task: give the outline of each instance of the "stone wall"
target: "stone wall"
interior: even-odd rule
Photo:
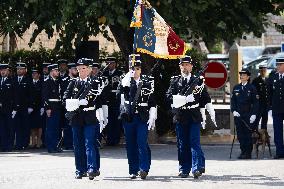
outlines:
[[[276,30],[274,26],[274,23],[276,23],[284,25],[284,17],[269,15],[271,23],[269,27],[266,28],[266,32],[263,34],[262,38],[257,38],[252,35],[253,34],[244,34],[244,37],[245,35],[247,39],[246,40],[244,39],[240,40],[240,45],[243,46],[258,46],[277,45],[281,46],[281,42],[284,42],[284,34],[281,33]]]
[[[48,38],[47,34],[43,33],[45,32],[40,33],[31,47],[30,48],[28,44],[34,30],[35,28],[36,30],[36,25],[31,25],[31,26],[24,34],[22,38],[18,37],[17,38],[17,50],[24,49],[29,50],[34,49],[38,49],[41,43],[44,48],[52,49],[55,47],[56,41],[59,38],[58,33],[54,32],[53,37],[49,39]],[[89,40],[98,40],[99,42],[100,50],[104,49],[108,52],[111,53],[115,51],[119,51],[119,48],[115,40],[112,42],[109,41],[102,36],[102,34],[98,34],[97,36],[91,36]],[[0,51],[7,51],[7,37],[6,39],[0,38]],[[114,38],[109,29],[108,30],[111,38],[115,39]],[[1,45],[2,43],[3,45],[2,47]]]

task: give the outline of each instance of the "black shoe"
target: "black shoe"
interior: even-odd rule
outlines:
[[[82,179],[83,175],[79,174],[76,174],[75,177],[75,179]]]
[[[93,180],[95,177],[100,175],[100,171],[96,171],[94,172],[90,172],[88,173],[89,177],[89,180]]]
[[[197,179],[202,175],[200,171],[196,171],[193,173],[194,179]]]
[[[182,178],[186,178],[190,175],[187,173],[183,173],[181,172],[177,175]]]
[[[145,180],[148,174],[146,171],[140,171],[140,175],[141,179]]]
[[[205,168],[203,167],[202,168],[201,167],[199,171],[202,175],[202,173],[205,173]]]
[[[130,179],[136,179],[138,175],[139,174],[130,174]]]

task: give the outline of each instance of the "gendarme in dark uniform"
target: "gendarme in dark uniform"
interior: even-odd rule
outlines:
[[[156,101],[155,101],[153,93],[154,91],[154,78],[149,76],[141,75],[141,63],[139,54],[133,54],[129,56],[129,64],[135,69],[129,71],[122,80],[122,86],[120,90],[121,96],[121,113],[122,117],[125,136],[130,178],[135,179],[139,172],[141,179],[145,179],[150,169],[151,159],[151,152],[147,141],[148,137],[148,133],[155,125],[155,121],[157,117]]]
[[[105,130],[107,138],[107,145],[113,146],[119,144],[122,127],[121,129],[121,123],[118,119],[119,113],[119,101],[117,93],[118,93],[118,87],[120,82],[120,78],[123,73],[121,72],[123,71],[118,70],[116,66],[116,58],[114,57],[108,57],[106,61],[108,65],[108,69],[104,71],[102,76],[107,78],[108,80],[108,84],[104,89],[104,100],[107,103],[103,103],[108,106],[108,125],[106,126],[106,130]]]
[[[13,78],[13,84],[15,89],[14,94],[14,105],[13,112],[15,112],[14,121],[15,125],[16,143],[16,147],[15,145],[16,150],[22,150],[28,147],[30,140],[30,126],[28,122],[28,114],[29,116],[28,108],[30,108],[30,98],[29,100],[30,92],[29,94],[30,90],[29,91],[30,85],[30,80],[26,75],[27,70],[27,66],[26,63],[18,62],[17,65],[17,76]]]
[[[239,72],[242,82],[243,83],[238,84],[233,88],[231,100],[231,111],[234,116],[234,120],[236,127],[237,135],[240,145],[241,153],[238,159],[251,159],[251,155],[253,147],[252,140],[252,133],[256,116],[258,112],[259,104],[257,97],[257,92],[255,86],[249,83],[249,79],[250,73],[248,69],[244,69]]]
[[[58,65],[56,64],[52,64],[48,66],[48,68],[50,72],[50,77],[44,81],[43,85],[42,94],[42,95],[44,106],[46,113],[46,123],[45,140],[45,144],[49,153],[52,153],[61,152],[62,150],[58,148],[58,144],[60,137],[60,129],[61,117],[63,109],[61,98],[61,89],[59,77]]]
[[[1,77],[0,78],[0,151],[5,152],[7,152],[12,151],[14,142],[14,127],[12,121],[12,115],[14,100],[14,98],[10,98],[14,95],[14,88],[12,79],[9,76],[9,71],[8,64],[0,64]]]
[[[257,92],[257,97],[259,100],[259,111],[256,118],[255,125],[254,129],[258,129],[258,127],[260,119],[261,119],[261,129],[267,129],[268,115],[269,106],[268,91],[268,79],[266,76],[267,65],[265,64],[260,64],[259,67],[260,75],[253,80],[252,83],[256,88]]]
[[[204,171],[205,167],[205,162],[202,151],[200,145],[200,133],[201,123],[203,120],[200,109],[205,107],[205,105],[211,101],[205,87],[204,89],[204,80],[202,76],[198,78],[195,75],[191,74],[192,68],[192,60],[190,56],[186,56],[180,60],[180,67],[182,75],[172,77],[169,88],[166,94],[169,104],[172,108],[173,118],[174,124],[176,125],[177,143],[178,151],[179,171],[179,175],[182,179],[188,177],[191,170],[194,178],[198,178]],[[188,85],[192,85],[192,89],[187,93]],[[196,82],[193,84],[191,83]]]
[[[276,59],[277,71],[276,73],[270,75],[269,82],[269,101],[270,107],[272,110],[273,123],[274,133],[274,141],[276,148],[276,152],[275,159],[284,158],[284,153],[283,136],[283,132],[284,110],[284,57]]]
[[[75,158],[76,174],[75,178],[80,179],[88,173],[90,181],[95,177],[100,175],[100,157],[97,139],[100,132],[104,127],[103,123],[103,113],[102,109],[101,96],[100,81],[96,80],[96,78],[90,76],[91,74],[92,59],[80,58],[77,63],[77,68],[79,72],[79,77],[71,81],[66,90],[64,94],[64,103],[66,104],[66,108],[68,112],[76,112],[72,118],[69,118],[72,129],[73,135],[74,150]],[[75,104],[70,102],[75,100]]]

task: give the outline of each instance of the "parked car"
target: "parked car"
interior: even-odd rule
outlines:
[[[267,56],[264,56],[255,60],[252,61],[248,63],[243,65],[242,68],[245,68],[250,70],[251,74],[251,79],[252,79],[258,76],[259,70],[258,72],[259,66],[260,64],[267,63],[267,61],[273,56],[269,55],[265,55]]]
[[[264,47],[262,46],[242,46],[240,47],[242,54],[243,60],[243,64],[246,64],[256,59],[260,56],[261,56],[264,49]]]
[[[281,52],[281,46],[279,45],[269,45],[265,47],[262,53],[262,55],[273,55],[278,53]]]

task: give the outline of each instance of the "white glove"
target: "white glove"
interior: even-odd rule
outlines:
[[[272,117],[272,110],[269,110],[268,113],[269,116]]]
[[[12,113],[12,118],[13,120],[16,115],[17,111],[13,110]]]
[[[187,96],[186,97],[186,101],[187,103],[192,102],[196,101],[195,100],[194,96],[195,95],[191,94]]]
[[[44,113],[44,108],[41,108],[40,111],[40,115],[41,117]]]
[[[131,77],[135,77],[134,76],[135,71],[131,69],[130,71],[129,69],[129,71],[124,77],[121,82],[122,86],[124,87],[128,86],[126,87],[130,87]]]
[[[102,105],[103,114],[104,120],[104,124],[107,125],[108,123],[108,106],[106,105]]]
[[[33,112],[33,108],[28,108],[28,114],[31,114]]]
[[[102,108],[100,108],[96,110],[96,118],[98,119],[100,127],[100,134],[105,127],[104,122],[103,112]]]
[[[234,111],[233,112],[233,116],[236,117],[240,117],[240,114],[238,112]]]
[[[148,130],[154,130],[155,126],[155,121],[157,118],[157,108],[155,107],[151,107],[149,111],[149,120],[147,122],[148,126]]]
[[[201,116],[202,114],[202,120],[204,121],[201,122],[202,126],[203,130],[204,128],[205,130],[206,120],[205,108],[200,108]]]
[[[85,99],[80,99],[79,102],[79,106],[84,106],[88,105],[88,101]]]
[[[213,123],[214,123],[215,127],[217,127],[216,120],[215,111],[213,107],[212,103],[207,103],[206,106],[205,106],[210,116]]]
[[[256,119],[256,115],[251,115],[250,119],[250,123],[254,123],[254,122]]]

